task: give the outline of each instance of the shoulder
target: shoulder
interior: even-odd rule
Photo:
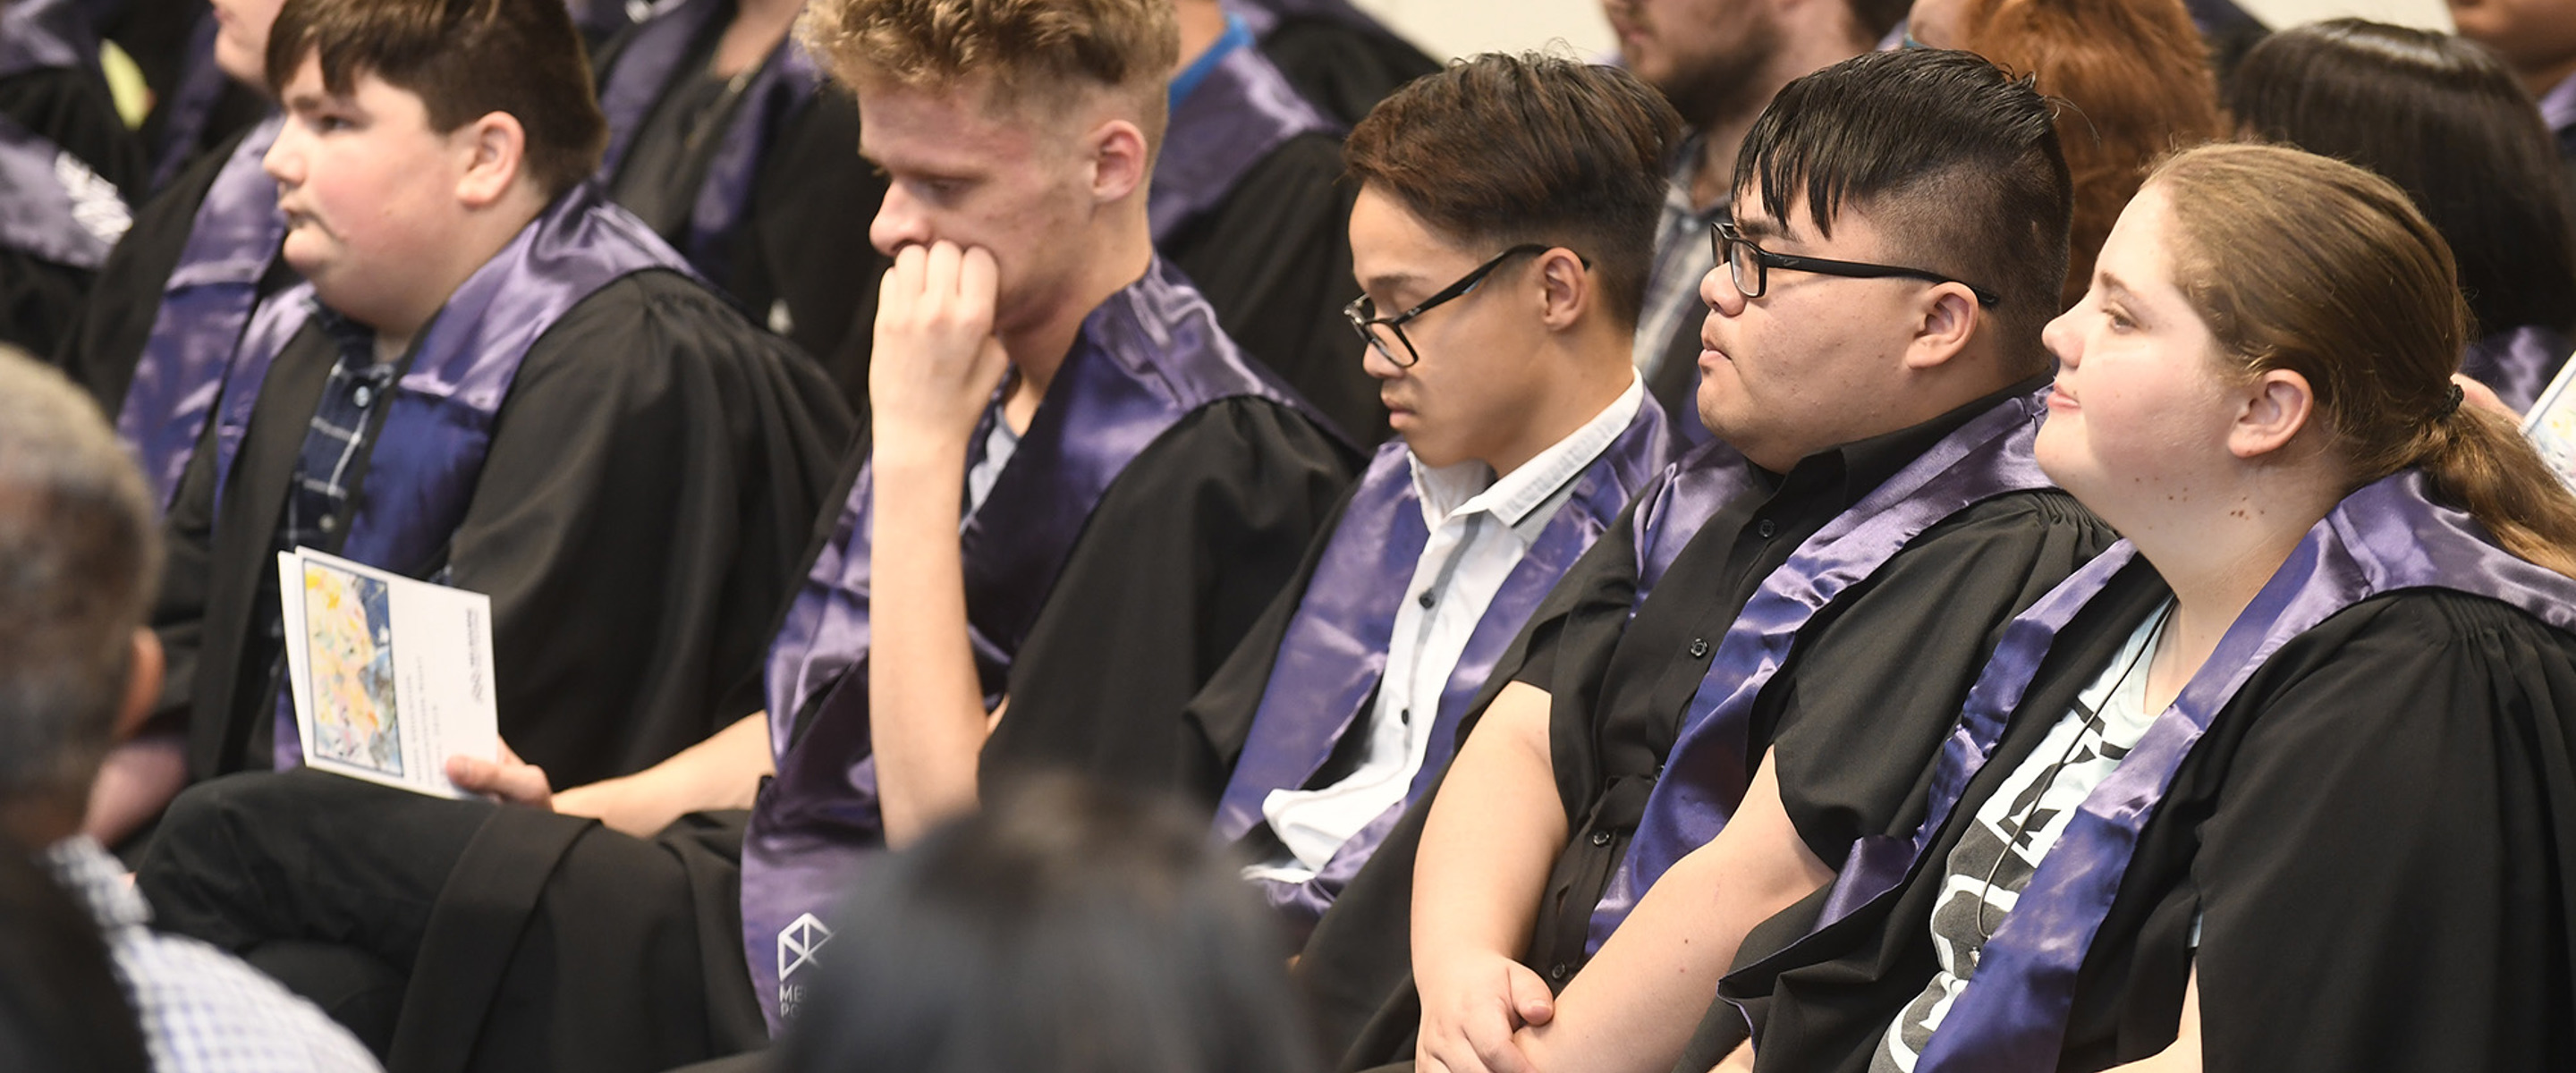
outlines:
[[[2282,645],[2248,680],[2229,708],[2262,707],[2269,732],[2299,732],[2314,720],[2336,733],[2348,735],[2372,721],[2415,725],[2446,711],[2479,722],[2527,714],[2576,719],[2576,637],[2517,608],[2490,598],[2447,589],[2423,588],[2388,593],[2350,606]],[[2347,704],[2369,697],[2385,703]]]
[[[375,1070],[378,1064],[355,1038],[317,1009],[245,963],[201,941],[152,932],[139,926],[122,929],[110,936],[111,957],[128,987],[157,1068],[194,1073]]]
[[[702,282],[674,270],[656,268],[627,274],[597,289],[562,314],[531,347],[523,377],[564,362],[582,365],[587,377],[610,369],[637,376],[679,364],[770,364],[794,355],[792,344],[753,325],[741,311]]]
[[[1183,459],[1228,460],[1243,464],[1284,464],[1325,467],[1346,475],[1356,468],[1357,456],[1304,412],[1279,400],[1239,394],[1205,403],[1182,417],[1151,444],[1136,463],[1178,461]]]

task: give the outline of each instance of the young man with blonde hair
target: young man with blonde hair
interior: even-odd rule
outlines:
[[[1068,769],[1135,788],[1167,788],[1186,780],[1182,706],[1276,592],[1347,477],[1350,451],[1226,340],[1205,302],[1154,258],[1143,207],[1175,44],[1168,6],[1155,0],[847,0],[814,8],[813,41],[858,95],[865,152],[891,184],[871,236],[895,263],[882,282],[871,373],[872,425],[765,658],[767,711],[742,718],[665,764],[556,795],[541,767],[458,757],[450,777],[508,803],[436,801],[305,775],[213,785],[175,808],[143,879],[181,928],[239,949],[290,939],[355,949],[408,976],[389,1063],[396,1067],[656,1068],[747,1049],[790,1020],[826,949],[839,894],[872,856],[974,806],[983,791],[1040,769]],[[391,829],[412,835],[399,865],[281,876],[278,860]]]

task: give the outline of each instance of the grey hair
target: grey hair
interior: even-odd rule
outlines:
[[[0,345],[0,802],[85,794],[110,745],[132,662],[132,638],[154,593],[160,559],[158,523],[142,477],[93,402],[62,375]]]

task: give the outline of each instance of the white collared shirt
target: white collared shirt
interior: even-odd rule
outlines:
[[[1262,804],[1265,817],[1288,851],[1286,856],[1246,869],[1247,877],[1302,883],[1327,863],[1346,840],[1403,799],[1425,759],[1441,695],[1474,630],[1512,571],[1571,494],[1577,478],[1630,426],[1644,400],[1643,378],[1633,376],[1629,388],[1590,421],[1499,480],[1483,462],[1471,461],[1431,470],[1412,458],[1412,478],[1429,535],[1395,618],[1375,704],[1360,732],[1368,734],[1362,759],[1349,775],[1328,787],[1272,791]]]

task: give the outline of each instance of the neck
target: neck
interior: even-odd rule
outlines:
[[[1223,36],[1229,19],[1222,6],[1213,0],[1184,0],[1176,6],[1175,12],[1180,34],[1180,50],[1175,72],[1186,69],[1200,58]]]
[[[737,0],[735,13],[719,42],[710,70],[718,77],[730,78],[759,65],[784,39],[804,7],[804,0]]]
[[[1118,224],[1101,228],[1113,236],[1093,248],[1100,251],[1086,261],[1049,310],[1025,324],[996,333],[1017,374],[1016,386],[1004,406],[1004,419],[1014,431],[1024,432],[1091,313],[1112,296],[1141,279],[1153,259],[1153,250],[1143,211],[1144,190],[1141,186],[1130,199],[1101,210],[1118,218]]]
[[[405,297],[418,299],[403,307],[360,314],[342,311],[370,327],[377,334],[379,359],[397,357],[407,348],[411,339],[446,305],[458,287],[502,251],[543,212],[546,202],[533,186],[523,181],[489,207],[469,212],[457,224],[458,239],[435,257],[428,258],[412,278],[414,286]]]
[[[2115,523],[2174,591],[2177,607],[2152,665],[2148,685],[2150,710],[2162,710],[2198,671],[2245,608],[2277,572],[2309,530],[2343,498],[2334,482],[2300,468],[2252,470],[2210,483],[2206,492],[2187,483],[2144,511],[2154,518],[2139,524]]]
[[[1517,470],[1537,455],[1579,430],[1609,407],[1633,383],[1632,336],[1625,332],[1594,331],[1586,333],[1542,358],[1567,372],[1536,393],[1520,436],[1484,461],[1494,469],[1498,479]]]

